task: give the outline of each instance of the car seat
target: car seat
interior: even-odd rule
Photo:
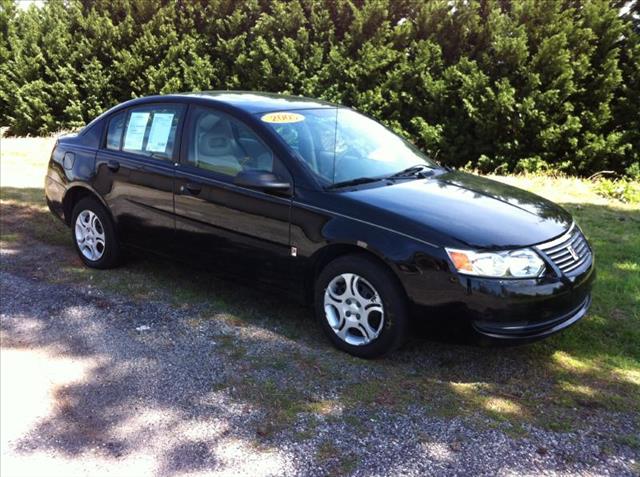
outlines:
[[[234,140],[230,125],[227,119],[213,113],[207,113],[202,115],[198,118],[196,128],[195,155],[195,166],[212,171],[234,176],[238,174],[242,169],[241,161],[242,156],[237,145]]]

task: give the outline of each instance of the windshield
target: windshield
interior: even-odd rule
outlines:
[[[324,185],[329,186],[365,178],[384,178],[414,166],[438,167],[414,146],[372,119],[348,109],[336,108],[326,108],[277,112],[260,115],[261,119],[285,141]]]

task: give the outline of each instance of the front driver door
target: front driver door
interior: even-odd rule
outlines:
[[[287,170],[255,132],[235,117],[214,108],[191,106],[183,134],[180,165],[176,169],[175,196],[175,208],[178,242],[190,258],[214,271],[238,275],[279,287],[288,286],[290,262],[289,218],[291,206],[290,194],[272,194],[235,185],[234,178],[240,171],[251,169],[271,171],[287,182],[292,180]]]

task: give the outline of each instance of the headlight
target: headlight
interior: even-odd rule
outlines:
[[[539,276],[545,268],[545,265],[541,258],[531,249],[523,249],[512,251],[488,252],[479,252],[468,250],[447,249],[446,250],[452,262],[459,273],[478,276],[501,278],[533,278]]]

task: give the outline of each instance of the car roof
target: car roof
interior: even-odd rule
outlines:
[[[127,108],[165,100],[169,98],[179,101],[187,97],[224,104],[243,111],[249,114],[307,109],[345,108],[342,106],[318,99],[282,94],[264,92],[227,90],[225,91],[209,91],[176,93],[161,95],[144,96],[126,101],[115,106],[104,112],[84,127],[80,134],[85,134],[91,127],[110,115]]]
[[[340,106],[322,100],[298,96],[262,92],[244,91],[204,91],[202,92],[191,92],[175,94],[170,96],[185,97],[183,96],[196,97],[206,99],[227,104],[252,114],[256,113],[302,109],[314,109],[335,108]]]

